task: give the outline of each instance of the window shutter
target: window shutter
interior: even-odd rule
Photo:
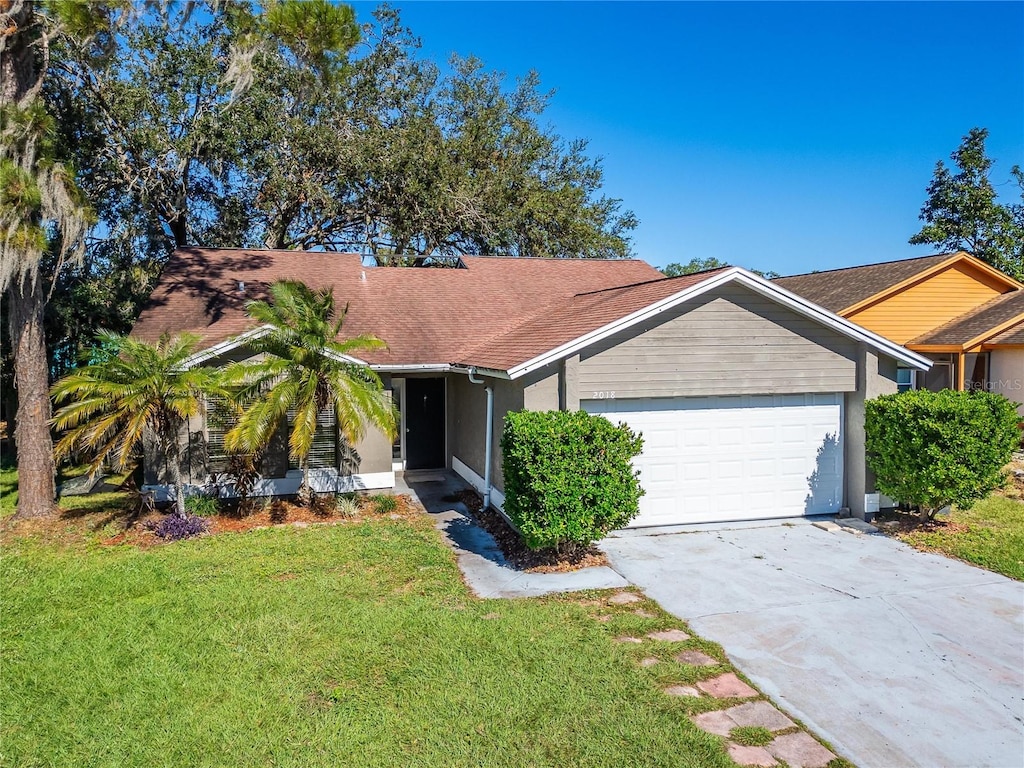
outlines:
[[[309,456],[309,465],[310,469],[327,468],[337,468],[337,433],[336,416],[332,405],[319,412],[311,450]],[[295,409],[289,409],[287,418],[290,432],[295,419]],[[289,469],[298,469],[298,462],[289,457]]]
[[[223,399],[209,396],[206,403],[207,447],[207,471],[212,474],[226,471],[228,466],[228,453],[224,445],[224,435],[232,425],[228,423],[229,419],[229,412]]]

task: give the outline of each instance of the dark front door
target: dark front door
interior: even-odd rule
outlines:
[[[445,382],[443,378],[408,378],[406,382],[406,470],[443,468],[446,464],[445,457]]]

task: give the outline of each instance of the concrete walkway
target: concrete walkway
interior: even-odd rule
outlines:
[[[767,694],[862,768],[916,766],[1020,768],[1024,763],[1024,584],[941,556],[920,553],[884,536],[826,532],[802,522],[789,526],[735,527],[651,536],[626,533],[601,543],[614,568],[672,614],[688,621],[698,634],[721,644],[732,660]]]
[[[594,567],[566,573],[528,573],[514,567],[507,562],[492,536],[474,522],[463,504],[444,500],[461,490],[470,488],[459,477],[439,471],[409,473],[395,486],[395,493],[406,493],[417,499],[434,521],[446,541],[455,553],[466,583],[477,596],[483,598],[501,598],[534,597],[553,593],[595,589],[619,588],[629,585],[624,578],[608,567]]]

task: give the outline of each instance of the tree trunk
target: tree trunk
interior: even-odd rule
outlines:
[[[14,430],[18,459],[18,480],[19,498],[15,518],[35,518],[56,515],[55,469],[50,428],[51,407],[44,330],[45,295],[41,277],[37,272],[11,284],[8,291],[10,332],[15,362],[15,383],[18,393],[18,405]]]
[[[184,493],[180,467],[180,453],[178,445],[179,429],[175,428],[168,428],[168,435],[163,436],[164,453],[171,482],[175,492],[175,513],[182,518],[186,517]]]

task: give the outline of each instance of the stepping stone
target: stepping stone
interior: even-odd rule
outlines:
[[[653,666],[659,663],[660,659],[653,657],[648,657],[643,659],[639,662],[640,666],[645,668]]]
[[[698,697],[700,696],[700,691],[692,686],[682,685],[676,685],[664,689],[664,693],[671,696]]]
[[[643,598],[628,592],[619,592],[609,597],[607,602],[618,605],[623,605],[641,602]]]
[[[765,768],[780,765],[765,748],[754,746],[746,746],[730,743],[728,746],[728,753],[730,758],[739,765],[744,766],[755,766]]]
[[[618,643],[623,643],[642,644],[643,640],[639,638],[628,636],[620,636],[613,639]]]
[[[811,524],[815,527],[830,532],[835,532],[840,530],[840,526],[834,522],[830,521],[816,521]]]
[[[712,711],[696,715],[691,718],[695,725],[708,732],[719,736],[728,737],[732,729],[736,727],[735,721],[724,711]]]
[[[769,701],[758,701],[750,702],[727,709],[726,713],[735,721],[738,726],[757,727],[762,727],[772,731],[778,731],[797,726],[793,721],[773,706]]]
[[[633,611],[634,614],[643,618],[656,618],[655,614],[649,612],[642,609],[637,609]]]
[[[747,698],[757,696],[758,692],[741,680],[733,673],[727,673],[717,677],[697,682],[697,688],[717,698]]]
[[[648,633],[647,637],[654,640],[670,642],[681,642],[689,639],[690,637],[686,632],[676,629],[665,630]]]
[[[612,615],[599,615],[594,617],[595,620],[599,622],[606,622],[612,619]]]
[[[771,755],[779,760],[785,761],[792,768],[825,768],[836,756],[804,731],[776,737],[766,748]]]
[[[699,650],[687,650],[676,655],[675,659],[681,663],[693,666],[711,666],[720,664],[718,660]]]

